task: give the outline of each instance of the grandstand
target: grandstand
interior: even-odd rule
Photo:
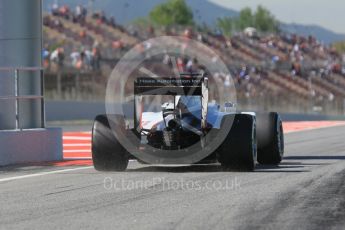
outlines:
[[[44,15],[44,35],[46,51],[46,85],[47,95],[53,99],[103,100],[107,78],[119,59],[131,48],[142,41],[155,36],[164,35],[181,35],[197,40],[212,48],[222,59],[227,65],[236,83],[238,100],[243,109],[250,107],[256,109],[265,108],[285,112],[293,112],[335,114],[343,114],[345,105],[345,64],[341,54],[319,42],[312,36],[306,37],[290,34],[263,34],[255,36],[249,36],[244,33],[238,33],[230,38],[210,32],[194,31],[190,28],[176,28],[168,30],[139,27],[132,27],[128,29],[115,23],[114,18],[107,18],[103,13],[94,13],[90,15],[77,16],[69,10],[62,13],[57,12]],[[56,50],[60,50],[57,60],[51,57]],[[71,53],[79,53],[76,59]],[[219,77],[224,79],[224,75]]]

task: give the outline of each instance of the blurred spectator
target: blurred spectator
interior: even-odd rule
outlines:
[[[114,28],[116,28],[116,26],[115,19],[112,15],[109,20],[108,25]]]
[[[85,21],[86,15],[87,17],[87,12],[86,8],[81,5],[77,5],[74,11],[73,16],[73,21],[74,23],[78,23],[83,24]]]
[[[62,47],[59,47],[57,48],[51,53],[50,60],[55,63],[60,67],[62,67],[63,66],[65,57],[64,50]]]
[[[246,79],[248,75],[248,69],[244,64],[244,67],[243,65],[239,74],[240,79]]]
[[[155,31],[153,27],[151,26],[149,26],[148,29],[148,33],[149,37],[151,37],[155,35]]]
[[[63,24],[59,21],[61,20],[55,19],[54,19],[53,23],[53,27],[58,29],[62,29],[63,28]]]
[[[185,64],[182,58],[181,57],[177,57],[176,62],[177,68],[179,72],[185,72]],[[169,56],[166,56],[169,58],[169,62],[168,62],[170,65],[170,67],[173,67],[173,63],[172,65],[171,60]]]
[[[292,64],[291,71],[292,76],[301,76],[301,67],[300,63],[296,62],[295,62]]]
[[[70,55],[72,66],[76,67],[81,57],[80,58],[80,53],[78,51],[74,50]]]
[[[68,6],[66,5],[64,5],[60,7],[59,10],[59,16],[61,16],[68,20],[70,17],[70,10]]]
[[[96,71],[99,71],[100,70],[100,66],[101,54],[98,48],[96,47],[95,46],[92,50],[92,69]]]
[[[84,50],[85,57],[84,61],[86,65],[87,69],[93,69],[93,55],[92,51],[88,50]]]
[[[191,37],[192,39],[193,33],[192,29],[188,28],[184,31],[184,35],[185,37],[190,39]]]
[[[87,31],[84,30],[80,31],[79,35],[81,39],[84,39],[86,36],[86,32]]]
[[[90,70],[96,68],[94,67],[99,68],[97,65],[98,64],[94,65],[94,60],[98,60],[97,59],[97,58],[95,59],[93,53],[89,50],[82,48],[80,52],[79,52],[76,50],[75,50],[70,54],[71,62],[72,66],[78,69],[83,69]]]
[[[79,69],[83,69],[82,68],[84,69],[87,68],[85,61],[86,61],[86,55],[84,50],[83,49],[80,53],[80,59],[77,64],[77,68]]]
[[[191,72],[191,73],[195,72],[199,72],[200,68],[197,58],[193,57],[195,58],[191,59],[187,62],[186,69],[187,72]]]
[[[52,15],[57,16],[59,15],[59,7],[57,3],[54,3],[52,6],[52,11],[51,9]]]
[[[82,18],[83,15],[82,14],[83,9],[81,8],[84,8],[80,5],[77,5],[75,9],[75,16],[78,21],[81,17]]]
[[[123,47],[123,42],[119,40],[114,41],[112,43],[112,47],[113,49],[117,49],[121,50]]]
[[[82,16],[84,19],[87,15],[87,9],[84,7],[82,7]]]
[[[45,45],[42,51],[43,65],[45,68],[48,68],[49,66],[50,53],[48,49],[48,47],[49,46]]]

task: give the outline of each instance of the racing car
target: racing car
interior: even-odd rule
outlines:
[[[220,163],[223,170],[253,171],[257,163],[262,164],[278,165],[282,160],[284,152],[284,140],[282,122],[279,114],[275,112],[263,113],[227,111],[221,109],[220,105],[208,101],[208,77],[203,73],[181,73],[179,77],[161,78],[139,77],[134,82],[134,115],[132,128],[128,123],[128,119],[123,115],[119,114],[98,115],[95,119],[92,131],[92,158],[95,169],[101,171],[125,171],[130,159],[137,159],[140,163],[153,164],[199,164]],[[161,111],[153,111],[144,112],[143,95],[163,95],[171,97],[171,100],[161,105]]]

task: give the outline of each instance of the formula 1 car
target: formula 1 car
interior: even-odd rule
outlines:
[[[208,79],[203,73],[187,74],[181,74],[179,78],[137,78],[134,83],[134,126],[130,128],[123,115],[100,115],[95,118],[92,134],[92,158],[95,169],[102,171],[122,171],[127,168],[129,159],[136,159],[140,162],[152,164],[179,164],[212,163],[219,162],[224,170],[254,171],[256,163],[276,165],[281,162],[284,151],[284,141],[281,117],[275,112],[265,113],[221,111],[219,104],[208,102]],[[170,95],[173,100],[162,105],[161,112],[143,112],[142,95]],[[208,153],[201,155],[199,153],[207,151]]]

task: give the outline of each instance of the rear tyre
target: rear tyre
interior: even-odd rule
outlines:
[[[123,171],[127,168],[129,159],[129,155],[125,148],[118,141],[112,131],[110,127],[109,121],[106,115],[98,115],[95,119],[93,126],[92,135],[92,156],[94,168],[99,171]],[[112,119],[122,120],[123,122],[123,117],[119,115],[113,115]]]
[[[284,151],[284,139],[282,122],[280,116],[274,112],[270,112],[272,113],[260,114],[257,115],[257,123],[258,127],[257,131],[258,141],[258,155],[257,159],[260,164],[278,165],[281,161],[283,157]]]
[[[224,141],[217,151],[218,155],[218,160],[221,164],[224,170],[248,171],[252,171],[255,169],[256,155],[256,126],[255,117],[245,114],[238,114],[234,115],[228,115],[224,116],[222,121],[221,128],[231,124],[232,120],[233,122],[231,128]]]

